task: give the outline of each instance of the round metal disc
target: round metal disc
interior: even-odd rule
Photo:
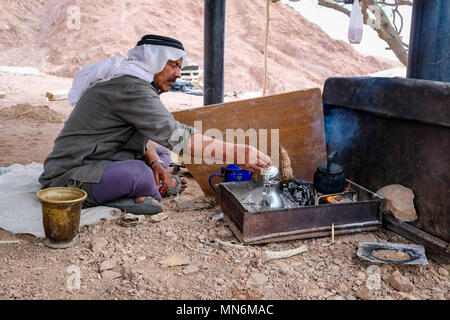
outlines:
[[[46,246],[56,249],[61,249],[70,247],[78,243],[79,242],[79,238],[77,234],[72,240],[64,242],[55,242],[47,238],[44,239],[43,242]]]

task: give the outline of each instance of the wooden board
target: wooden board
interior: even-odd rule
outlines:
[[[268,144],[266,153],[274,159],[278,159],[279,155],[271,153],[271,136],[274,129],[279,129],[279,142],[287,151],[290,156],[294,175],[298,179],[311,181],[318,165],[326,161],[326,151],[321,92],[319,88],[249,99],[230,102],[176,112],[172,113],[176,120],[194,127],[194,121],[201,121],[203,134],[208,129],[215,128],[221,131],[225,140],[226,129],[239,129],[246,130],[253,127],[258,133],[260,129],[267,129],[267,136]],[[209,165],[203,164],[184,164],[199,184],[204,193],[208,196],[214,197],[214,193],[209,184],[209,177],[215,173],[220,173],[220,168],[229,164],[215,164]],[[221,182],[219,178],[214,178],[215,183]]]

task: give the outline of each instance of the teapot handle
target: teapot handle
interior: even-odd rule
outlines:
[[[213,177],[216,176],[218,176],[224,179],[225,179],[225,176],[220,174],[214,174],[210,176],[209,180],[209,184],[215,193],[215,188],[213,187],[212,182],[211,183]]]

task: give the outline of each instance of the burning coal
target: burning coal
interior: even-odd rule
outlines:
[[[314,189],[312,184],[310,183],[303,182],[299,180],[292,179],[290,180],[280,182],[280,187],[284,196],[294,203],[298,204],[299,206],[303,206],[314,205]]]

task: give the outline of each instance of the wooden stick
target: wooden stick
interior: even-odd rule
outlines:
[[[335,243],[334,238],[334,223],[332,223],[331,228],[331,243],[327,243],[321,245],[323,246],[327,246],[332,245]]]
[[[287,258],[296,255],[300,254],[308,250],[308,248],[306,245],[302,245],[301,247],[289,250],[281,251],[264,251],[262,258],[264,263],[270,261],[270,260]]]
[[[20,243],[20,240],[2,240],[4,241],[0,241],[0,244],[13,244]]]
[[[197,253],[203,254],[206,255],[212,255],[212,254],[208,252],[204,252],[191,247],[189,245],[185,244],[184,245],[185,247]]]
[[[266,94],[267,82],[267,51],[268,45],[269,25],[269,7],[270,3],[269,0],[267,0],[266,3],[266,23],[265,40],[264,59],[264,75],[263,92],[262,96],[265,96]]]
[[[213,239],[215,240],[210,240],[206,242],[205,243],[209,245],[216,246],[226,247],[230,248],[241,249],[245,249],[246,247],[242,245],[236,244],[229,242],[222,241],[218,239]]]

